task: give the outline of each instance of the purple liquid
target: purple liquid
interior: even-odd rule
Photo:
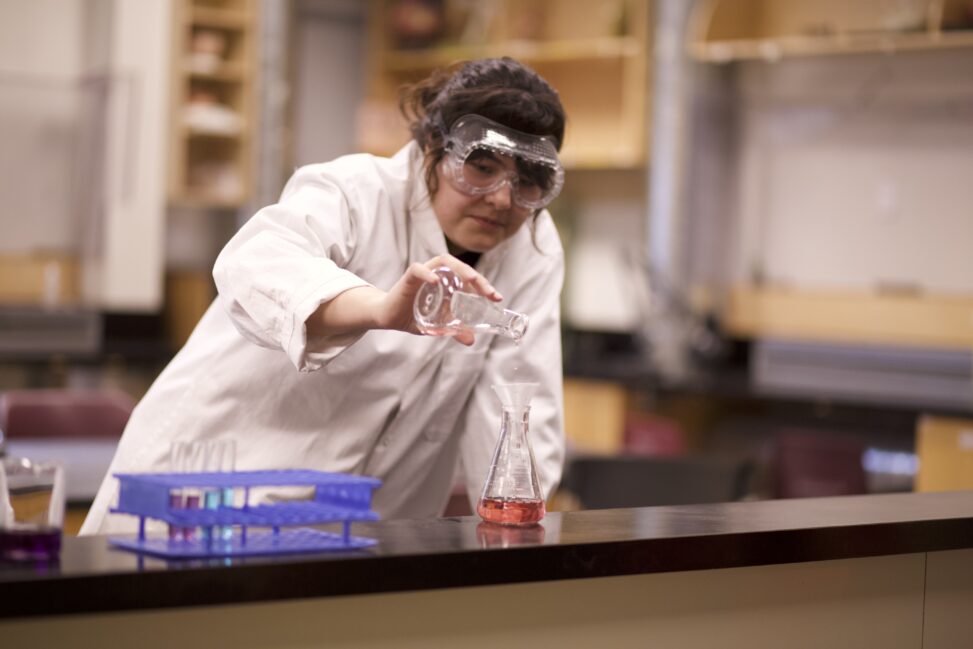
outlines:
[[[200,509],[200,494],[195,493],[185,496],[185,509]],[[182,529],[184,540],[190,541],[196,538],[196,527],[186,527]]]
[[[196,509],[200,508],[200,498],[199,494],[194,494],[184,495],[180,493],[170,493],[169,504],[171,510],[184,509]],[[168,535],[170,540],[179,541],[190,541],[195,539],[196,535],[196,527],[181,527],[169,524]]]
[[[183,499],[181,493],[170,493],[170,497],[169,504],[171,509],[178,509],[183,507]],[[181,540],[183,536],[182,528],[170,524],[168,530],[169,538],[172,540]]]
[[[58,557],[60,551],[62,534],[60,528],[42,528],[18,529],[0,529],[0,557],[7,560],[26,560],[49,559]]]

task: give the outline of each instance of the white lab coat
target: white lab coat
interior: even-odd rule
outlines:
[[[396,331],[370,331],[363,335],[308,339],[303,322],[320,305],[348,288],[370,284],[387,291],[413,262],[422,262],[448,251],[423,178],[420,149],[412,142],[392,158],[353,155],[299,169],[286,185],[279,203],[260,210],[227,244],[213,267],[219,294],[185,345],[151,387],[132,414],[110,468],[80,533],[85,534],[135,530],[135,517],[107,514],[118,492],[114,472],[168,470],[168,446],[177,438],[235,438],[238,470],[304,468],[369,475],[383,480],[372,505],[383,518],[437,516],[447,502],[461,457],[470,496],[479,496],[498,436],[501,409],[490,385],[500,382],[540,382],[530,410],[530,434],[542,488],[548,496],[560,478],[564,454],[559,299],[563,278],[563,252],[550,214],[538,214],[533,241],[529,222],[513,236],[482,256],[477,267],[504,296],[504,306],[530,315],[529,330],[518,346],[506,338],[484,334],[469,348],[447,338],[418,336]]]

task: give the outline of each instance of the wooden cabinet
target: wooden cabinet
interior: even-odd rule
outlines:
[[[921,348],[962,349],[973,346],[973,296],[908,294],[902,295],[863,291],[816,290],[760,286],[736,286],[731,292],[723,315],[726,328],[735,335],[823,342],[893,345]]]
[[[175,205],[209,208],[231,208],[241,206],[252,192],[255,121],[254,88],[257,66],[255,51],[256,47],[257,6],[252,0],[177,0],[174,7],[170,160],[169,165],[169,199]]]
[[[705,0],[697,3],[691,22],[689,37],[689,51],[697,60],[720,63],[737,60],[760,59],[775,60],[783,57],[925,49],[973,46],[973,5],[967,0],[858,0],[851,2],[840,0]]]
[[[969,93],[968,52],[957,48],[973,48],[973,2],[966,0],[703,0],[695,4],[687,35],[688,53],[700,62],[717,63],[745,62],[730,74],[712,73],[730,84],[738,112],[724,123],[739,137],[738,155],[719,162],[737,175],[739,221],[735,224],[741,262],[727,296],[722,321],[737,336],[830,343],[949,349],[964,349],[973,344],[973,292],[962,267],[940,263],[942,259],[966,259],[948,245],[967,238],[961,175],[967,160],[956,157],[950,142],[966,141],[970,133],[961,115],[953,119],[950,106],[962,104]],[[855,173],[864,168],[876,170],[874,186]],[[915,224],[914,230],[895,229],[894,218]],[[790,57],[804,57],[787,65],[769,64]],[[905,132],[918,135],[903,146]],[[918,232],[939,233],[927,239],[916,236]],[[918,150],[926,156],[915,165]]]
[[[914,489],[919,492],[969,490],[973,489],[973,420],[926,415],[919,420],[916,433],[916,450],[919,462]]]
[[[370,6],[369,31],[369,88],[359,121],[359,148],[387,156],[405,143],[409,136],[404,121],[398,113],[398,90],[403,84],[421,79],[434,69],[458,61],[484,57],[511,56],[533,67],[559,91],[569,117],[562,158],[567,168],[634,168],[645,164],[647,114],[649,103],[649,2],[638,0],[536,0],[529,2],[506,0],[483,2],[396,0],[373,0]],[[408,35],[410,11],[427,12],[415,15],[431,27],[424,36]]]

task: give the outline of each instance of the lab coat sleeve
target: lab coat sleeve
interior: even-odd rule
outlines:
[[[538,382],[539,386],[531,402],[529,437],[541,486],[545,499],[549,497],[560,482],[565,454],[563,427],[563,402],[560,315],[560,295],[564,273],[563,254],[554,234],[556,251],[547,251],[523,273],[530,275],[514,295],[506,295],[508,302],[504,307],[527,313],[530,319],[528,331],[518,346],[507,340],[495,340],[488,352],[484,368],[460,421],[460,454],[468,493],[474,501],[479,495],[491,462],[499,431],[500,405],[491,386],[497,383],[522,382]]]
[[[240,334],[260,346],[283,350],[298,370],[306,372],[318,369],[359,338],[360,334],[308,338],[304,322],[318,307],[344,291],[369,284],[345,268],[355,248],[359,235],[359,209],[351,205],[341,186],[321,170],[321,164],[299,169],[285,187],[279,203],[263,208],[252,217],[225,246],[215,262],[213,274],[222,304]]]

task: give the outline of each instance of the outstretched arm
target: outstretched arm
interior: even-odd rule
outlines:
[[[419,334],[413,318],[413,303],[418,290],[426,283],[434,284],[439,281],[433,270],[446,265],[461,278],[466,286],[472,287],[476,292],[494,301],[499,301],[503,298],[484,277],[470,266],[450,255],[441,255],[422,263],[412,263],[388,293],[372,286],[361,286],[348,289],[327,302],[321,304],[308,318],[305,323],[309,336],[319,336],[360,333],[372,329],[389,329]],[[474,344],[473,332],[461,332],[455,336],[457,341],[466,345]]]

